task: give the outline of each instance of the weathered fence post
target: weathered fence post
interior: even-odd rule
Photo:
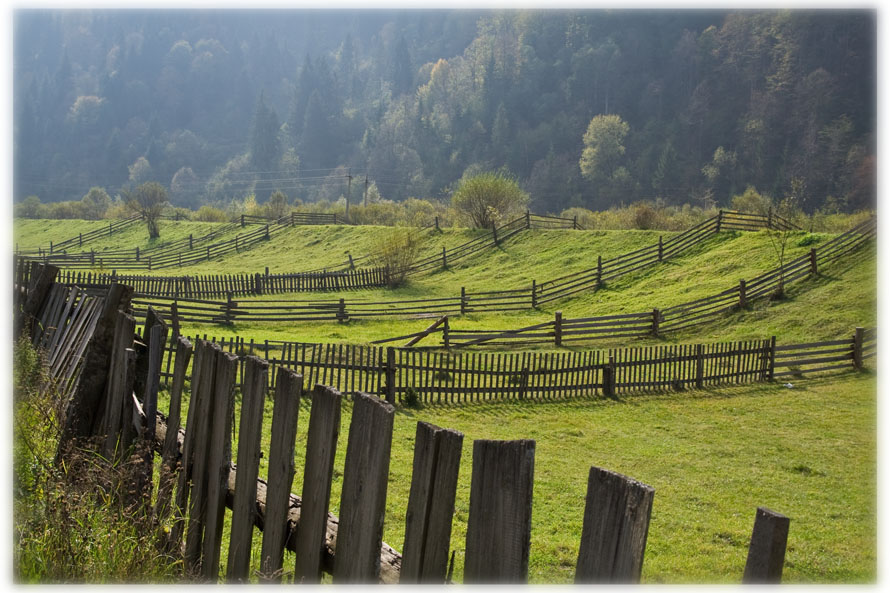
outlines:
[[[537,308],[537,297],[536,293],[537,291],[537,287],[536,280],[532,279],[531,296],[531,308]]]
[[[718,212],[716,224],[716,232],[719,233],[721,229],[722,220],[723,216],[723,211],[722,209],[718,211]]]
[[[157,408],[157,400],[159,388],[162,357],[167,330],[165,325],[156,324],[150,328],[149,348],[146,367],[145,388],[142,400],[143,409],[145,416],[145,424],[141,432],[141,448],[142,462],[140,470],[137,475],[137,492],[144,502],[143,512],[149,512],[152,496],[152,478],[154,462],[154,445],[156,428]]]
[[[355,397],[344,466],[338,530],[334,563],[333,580],[335,584],[360,583],[376,583],[379,578],[381,549],[395,407],[374,396],[359,392]]]
[[[201,444],[208,448],[206,471],[206,515],[201,556],[201,573],[205,581],[214,583],[218,581],[221,542],[225,509],[225,500],[228,489],[228,474],[231,464],[231,444],[234,398],[234,387],[238,362],[236,355],[221,351],[216,354],[217,360],[211,407],[212,418],[209,433],[209,440]]]
[[[658,260],[660,263],[663,259],[663,236],[659,234],[658,247]]]
[[[603,367],[603,395],[611,398],[615,398],[615,377],[616,371],[614,359],[614,356],[610,355],[608,359],[608,363]]]
[[[817,260],[817,254],[815,248],[811,248],[809,254],[810,268],[811,272],[814,276],[818,274]]]
[[[348,257],[349,265],[349,269],[351,270],[355,269],[354,261],[352,256],[351,253],[347,253]]]
[[[659,333],[660,311],[655,307],[652,312],[652,333],[653,337],[658,337]]]
[[[437,214],[435,217],[435,230],[438,231],[440,230],[439,222],[439,218]]]
[[[345,301],[344,297],[339,299],[338,309],[336,315],[336,317],[339,322],[345,322],[348,318],[345,306]]]
[[[767,378],[768,381],[773,381],[774,377],[775,362],[776,344],[776,337],[772,336],[770,340],[769,359],[768,361]]]
[[[445,315],[443,325],[443,344],[446,349],[450,347],[450,338],[449,334],[450,330],[449,325],[449,320],[447,315]]]
[[[395,381],[396,370],[395,365],[395,352],[393,347],[387,347],[386,352],[385,381],[385,395],[386,401],[392,405],[395,405],[395,394],[396,390]]]
[[[578,230],[579,228],[577,221],[577,215],[574,215],[573,218],[573,230]]]
[[[265,226],[265,239],[268,240],[270,239],[270,235],[269,226],[267,223]]]
[[[591,466],[589,474],[583,524],[575,577],[575,583],[639,583],[643,561],[654,495],[654,488],[615,472]]]
[[[697,389],[703,389],[704,356],[702,343],[695,346],[696,358],[696,372],[695,383]]]
[[[526,219],[526,229],[530,229],[531,227],[530,214],[530,210],[527,209],[525,217]]]
[[[744,309],[747,305],[746,292],[746,283],[744,279],[740,279],[739,284],[738,290],[739,294],[739,307]]]
[[[447,258],[446,249],[444,245],[442,247],[442,265],[443,269],[447,269]]]
[[[232,294],[230,291],[225,294],[227,299],[225,307],[225,323],[230,324],[233,322],[234,315],[233,312],[234,304],[232,300]]]
[[[560,347],[562,344],[562,311],[555,311],[554,330],[554,334],[555,346]]]
[[[135,258],[136,262],[139,262],[140,260],[140,251],[138,246],[136,246],[135,251]]]
[[[864,328],[860,327],[856,327],[853,339],[852,355],[853,365],[856,370],[862,370],[863,366],[863,360],[862,356],[864,332]]]
[[[464,575],[464,584],[497,583],[527,583],[530,539],[535,445],[535,440],[498,441],[474,440],[469,516],[467,524]]]
[[[520,400],[524,399],[527,391],[530,371],[527,366],[524,366],[521,371],[520,384],[519,392],[518,397]]]
[[[443,429],[424,422],[417,422],[412,479],[406,516],[400,583],[418,583],[445,584],[453,513],[463,439],[463,434],[453,430]]]
[[[771,206],[768,210],[768,216],[767,227],[768,229],[772,229],[773,225],[772,223],[773,213],[772,207]]]
[[[758,507],[756,515],[745,568],[743,578],[743,583],[750,584],[758,583],[763,584],[776,584],[781,582],[784,559],[790,522],[790,518],[764,507]]]
[[[336,448],[340,428],[341,392],[318,384],[312,392],[312,402],[307,440],[299,529],[297,530],[295,544],[296,560],[294,572],[294,583],[318,584],[321,578],[322,551],[325,544],[327,521]]]
[[[492,231],[494,244],[498,246],[499,242],[497,231],[497,225],[493,221],[492,226]]]
[[[260,454],[260,439],[262,432],[263,409],[268,382],[268,362],[253,356],[248,356],[245,362],[237,457],[237,468],[232,506],[231,530],[227,566],[227,582],[244,582],[248,581],[253,529],[257,513],[256,504],[257,482]]]
[[[467,304],[466,291],[465,287],[461,286],[460,307],[460,312],[462,315],[466,313]]]
[[[287,535],[286,528],[290,494],[294,471],[294,450],[303,377],[287,368],[279,367],[276,379],[269,458],[265,522],[261,552],[261,580],[276,582],[280,582],[283,556]]]
[[[600,255],[597,259],[597,274],[596,279],[597,287],[600,287],[602,284],[602,256]]]
[[[189,250],[192,250],[193,248],[193,234],[190,233],[189,238]]]
[[[245,227],[245,215],[243,214],[241,214],[240,219],[240,225],[241,227]]]
[[[155,514],[159,521],[163,521],[167,516],[178,462],[177,458],[179,451],[178,434],[181,423],[181,400],[187,368],[193,352],[193,345],[185,338],[176,334],[176,355],[174,365],[173,377],[170,392],[170,402],[167,419],[165,439],[162,451],[162,462],[155,510]]]

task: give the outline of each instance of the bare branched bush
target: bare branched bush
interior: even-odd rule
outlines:
[[[421,245],[418,235],[413,231],[405,229],[395,232],[376,243],[372,249],[372,263],[376,266],[386,268],[387,272],[388,285],[393,288],[404,284],[411,266],[417,259]]]

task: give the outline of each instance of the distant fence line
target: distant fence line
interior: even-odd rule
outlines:
[[[459,298],[389,301],[374,303],[341,299],[335,302],[316,301],[309,303],[264,301],[251,303],[236,303],[231,297],[279,293],[330,290],[346,290],[388,286],[389,275],[386,269],[359,269],[272,275],[266,274],[214,275],[166,277],[107,274],[65,271],[60,281],[100,290],[116,280],[135,285],[140,305],[150,304],[172,311],[169,299],[174,299],[185,316],[184,321],[207,322],[231,322],[244,315],[267,321],[328,320],[344,320],[350,317],[386,316],[395,314],[412,315],[440,315],[492,311],[525,310],[584,291],[598,288],[604,283],[643,269],[675,256],[705,240],[721,228],[739,230],[735,225],[743,223],[748,231],[769,224],[770,218],[754,215],[737,216],[733,211],[721,213],[665,241],[660,236],[657,243],[607,260],[597,257],[597,266],[541,283],[533,282],[531,288],[470,293],[463,289]],[[537,215],[527,215],[503,226],[500,239],[482,237],[432,257],[414,263],[413,271],[429,270],[432,265],[447,266],[447,260],[465,256],[498,241],[534,224]],[[552,218],[552,224],[575,224],[571,219]],[[227,296],[226,302],[207,300],[216,296]]]
[[[661,309],[655,308],[644,312],[566,319],[558,312],[553,320],[511,330],[460,329],[444,323],[429,333],[441,334],[445,346],[465,346],[483,344],[553,343],[557,346],[583,340],[624,338],[664,334],[690,328],[737,308],[745,308],[750,301],[771,295],[778,289],[815,275],[839,258],[854,252],[876,235],[876,218],[871,218],[804,255],[787,262],[780,267],[714,295]],[[499,306],[494,293],[468,293],[463,289],[460,297],[390,301],[335,300],[325,301],[261,301],[241,302],[230,299],[223,301],[192,299],[163,300],[136,296],[133,303],[137,315],[144,316],[147,307],[154,307],[176,323],[202,323],[328,321],[395,316],[432,318],[483,311],[505,311],[531,308],[540,304],[517,298],[518,291],[504,291],[508,300]],[[572,286],[565,296],[579,292],[578,286]],[[624,267],[623,274],[639,268]],[[387,339],[393,342],[413,335]],[[588,286],[598,286],[595,281]]]

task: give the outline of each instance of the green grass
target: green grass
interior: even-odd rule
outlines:
[[[568,583],[573,579],[582,525],[588,469],[594,465],[623,473],[653,486],[656,491],[642,577],[644,583],[737,583],[741,580],[756,506],[765,506],[792,517],[783,581],[795,583],[875,582],[876,574],[876,375],[868,370],[806,380],[789,389],[778,383],[725,387],[674,394],[625,397],[620,401],[585,399],[567,402],[506,402],[452,406],[428,405],[419,410],[396,409],[383,540],[398,550],[402,548],[417,420],[460,431],[465,435],[451,543],[456,553],[455,581],[462,581],[472,462],[473,439],[535,439],[536,446],[530,563],[531,583]],[[337,515],[352,403],[344,402],[331,499],[331,511]],[[299,413],[294,492],[301,493],[310,402],[304,399]],[[262,448],[268,455],[272,400],[267,400]],[[285,570],[292,570],[294,558],[288,551],[284,561]],[[260,476],[266,476],[267,455],[261,459]],[[257,531],[253,548],[258,551],[262,536]],[[228,548],[224,537],[223,566]]]

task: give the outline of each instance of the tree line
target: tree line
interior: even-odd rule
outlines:
[[[14,75],[15,200],[37,195],[44,203],[79,200],[95,185],[117,195],[153,180],[163,185],[176,206],[220,208],[250,196],[264,205],[277,190],[293,203],[382,200],[449,200],[461,179],[500,169],[516,179],[536,212],[558,212],[572,207],[598,211],[646,200],[670,205],[725,206],[749,188],[776,199],[794,192],[803,211],[847,212],[874,206],[876,155],[876,20],[874,11],[540,11],[409,11],[242,13],[87,11],[18,11],[15,18]]]

